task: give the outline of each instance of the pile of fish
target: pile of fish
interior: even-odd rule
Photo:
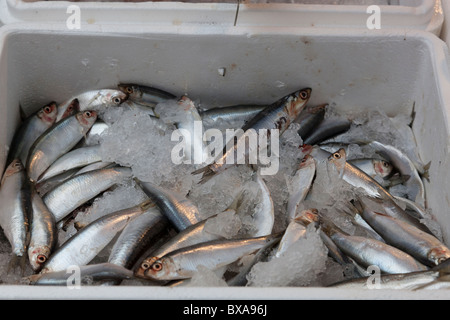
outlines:
[[[319,247],[309,248],[315,255],[303,253],[295,258],[315,264],[314,279],[299,281],[294,277],[311,276],[299,263],[284,270],[285,280],[275,285],[316,284],[337,287],[367,287],[374,266],[380,273],[382,288],[447,288],[449,248],[441,241],[438,227],[425,223],[433,220],[426,203],[423,179],[428,179],[428,165],[423,165],[415,154],[391,144],[347,133],[364,125],[341,115],[337,117],[332,104],[313,106],[307,104],[314,90],[306,87],[264,105],[241,105],[204,109],[185,95],[180,97],[162,90],[137,84],[119,84],[118,89],[91,90],[70,98],[62,103],[51,102],[32,115],[25,116],[11,143],[0,187],[0,226],[11,247],[12,256],[7,272],[14,273],[19,265],[23,282],[36,285],[68,285],[71,268],[79,268],[82,284],[118,285],[131,280],[156,285],[187,285],[203,274],[211,275],[223,286],[259,286],[257,269],[286,261],[311,243]],[[181,128],[191,138],[183,156],[189,160],[201,158],[203,162],[190,165],[187,174],[195,181],[184,193],[160,182],[140,178],[132,167],[103,157],[101,137],[111,129],[107,122],[108,112],[119,109],[139,111],[138,115],[163,132]],[[260,164],[239,164],[227,160],[239,144],[239,138],[225,145],[222,154],[208,163],[204,138],[195,139],[194,128],[199,121],[204,128],[269,130],[277,129],[283,142],[280,153],[282,169],[277,176],[263,176]],[[137,204],[120,210],[112,210],[88,223],[74,223],[83,210],[95,204],[103,196],[123,184],[131,184],[143,192]],[[217,205],[206,195],[233,174],[235,170],[241,170],[239,187],[229,186],[235,193],[225,196],[226,205],[215,212],[202,213],[200,200]],[[316,280],[331,262],[336,267],[340,277],[323,282]],[[76,232],[62,239],[69,225],[75,226]],[[291,148],[291,154],[285,154],[285,148]],[[220,224],[221,232],[212,232]],[[107,258],[98,255],[107,250]],[[32,274],[24,274],[31,266]]]

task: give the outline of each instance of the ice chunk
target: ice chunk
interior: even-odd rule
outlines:
[[[192,287],[228,287],[227,283],[221,277],[217,275],[217,273],[207,268],[201,265],[196,269],[198,270],[186,285]],[[222,271],[221,269],[218,273],[221,275]]]
[[[321,239],[319,234],[313,225],[308,226],[306,236],[290,246],[288,250],[278,257],[275,257],[266,262],[259,262],[252,268],[248,277],[248,286],[264,287],[283,286],[308,286],[325,270],[327,258],[327,250]]]
[[[205,224],[204,231],[210,233],[214,234],[219,235],[227,239],[230,239],[236,236],[239,232],[242,226],[241,220],[234,210],[227,210],[213,217],[209,218]]]

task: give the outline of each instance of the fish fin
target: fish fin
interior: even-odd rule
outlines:
[[[206,166],[206,167],[201,168],[194,171],[190,174],[196,175],[202,173],[203,173],[201,180],[200,179],[199,184],[203,184],[210,180],[210,179],[216,175],[216,172],[212,170],[210,166]]]

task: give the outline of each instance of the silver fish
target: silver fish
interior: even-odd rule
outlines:
[[[230,106],[214,108],[207,109],[200,112],[200,116],[207,127],[221,129],[217,127],[220,125],[221,121],[229,125],[236,123],[242,124],[237,127],[241,127],[255,116],[265,108],[268,106],[266,105],[233,105],[235,106]]]
[[[96,112],[92,111],[85,111],[66,118],[55,124],[42,134],[34,143],[30,149],[26,167],[29,178],[32,182],[36,182],[49,166],[61,156],[73,148],[83,137],[92,126],[96,120],[97,116]]]
[[[200,213],[196,205],[182,195],[170,190],[162,188],[150,182],[138,181],[137,182],[151,199],[153,199],[162,212],[171,222],[178,231],[180,231],[203,220],[200,215]]]
[[[394,170],[393,165],[388,162],[384,160],[376,159],[355,159],[353,160],[349,160],[349,163],[363,171],[367,174],[374,179],[378,177],[381,179],[386,179],[391,176]]]
[[[29,241],[29,222],[30,198],[30,188],[23,165],[19,159],[14,159],[7,168],[2,179],[0,189],[0,225],[6,237],[11,245],[13,256],[10,262],[9,269],[16,267],[19,262],[23,272],[25,265],[27,248]]]
[[[191,278],[195,273],[200,265],[212,270],[216,270],[233,262],[244,256],[255,252],[265,247],[278,240],[279,236],[274,236],[270,235],[256,238],[211,241],[183,248],[172,252],[162,257],[153,263],[150,268],[146,270],[145,275],[147,278],[155,280],[173,280]]]
[[[65,181],[44,195],[43,200],[49,209],[54,215],[57,222],[61,220],[71,212],[89,200],[93,198],[114,185],[132,177],[132,172],[131,168],[123,167],[116,167],[112,168],[105,168],[87,172],[82,174],[76,175]]]
[[[101,89],[99,90],[92,90],[84,92],[76,96],[69,99],[58,106],[58,116],[57,121],[61,120],[67,109],[71,104],[74,99],[77,99],[79,104],[79,111],[84,111],[88,110],[95,111],[99,112],[106,108],[119,105],[127,100],[128,96],[120,90],[110,89]]]
[[[327,223],[323,223],[322,228],[324,231],[334,242],[342,252],[354,260],[363,267],[375,266],[379,267],[382,272],[394,274],[397,273],[405,273],[428,270],[426,269],[428,268],[416,260],[410,255],[394,247],[375,239],[357,236],[353,236],[346,234],[335,227]]]
[[[79,112],[80,111],[79,100],[75,98],[67,101],[61,105],[58,105],[58,109],[56,119],[55,123],[56,122],[58,122]]]
[[[316,172],[316,165],[315,161],[313,157],[307,154],[302,160],[300,164],[298,169],[292,178],[291,183],[293,189],[288,199],[287,208],[287,215],[289,220],[294,219],[298,207],[301,203],[306,197],[312,185],[313,180]]]
[[[48,259],[56,246],[57,236],[56,222],[54,217],[43,201],[41,197],[33,187],[31,198],[32,209],[31,216],[31,236],[28,248],[28,257],[33,270],[39,271],[42,266]]]
[[[57,106],[55,102],[51,102],[43,107],[35,113],[27,117],[17,130],[13,138],[10,149],[8,153],[7,164],[8,165],[15,159],[20,159],[23,164],[26,164],[29,150],[38,137],[54,124],[57,116]]]
[[[123,228],[131,221],[145,212],[141,205],[140,205],[114,212],[101,217],[87,225],[61,245],[50,257],[45,264],[41,272],[42,273],[66,270],[71,265],[82,266],[87,264],[95,258],[100,251],[106,247]]]
[[[92,285],[96,282],[102,281],[132,279],[134,275],[132,271],[121,266],[110,263],[100,263],[98,264],[94,264],[81,266],[77,266],[78,270],[73,269],[35,274],[25,278],[21,282],[22,284],[42,286],[72,286],[77,285],[74,281],[73,277],[75,271],[79,271],[80,281],[79,285]]]
[[[172,237],[160,247],[151,253],[151,255],[145,258],[141,263],[139,267],[135,272],[135,276],[142,278],[145,278],[145,274],[146,270],[150,268],[152,264],[160,258],[164,256],[169,253],[182,248],[201,243],[210,241],[215,240],[223,239],[223,237],[219,235],[205,231],[205,226],[208,221],[217,215],[214,215],[195,224],[190,226],[176,234],[176,235]]]
[[[256,130],[265,129],[269,130],[274,129],[278,129],[280,135],[284,132],[300,113],[303,109],[309,100],[313,89],[305,88],[284,97],[275,102],[264,109],[249,121],[241,128],[244,133],[250,129]],[[236,151],[239,145],[245,145],[246,135],[244,134],[233,143],[229,144],[223,149],[223,153],[216,158],[214,163],[194,171],[194,175],[202,173],[202,177],[199,183],[205,183],[214,176],[236,165],[236,161],[229,161],[230,157],[234,158],[237,153]],[[246,150],[246,158],[248,151]]]
[[[349,130],[352,124],[351,120],[345,119],[339,119],[329,118],[323,120],[308,136],[308,137],[303,140],[304,144],[310,145],[314,145],[340,134]]]
[[[100,150],[100,145],[93,145],[95,146],[90,146],[74,149],[70,151],[63,155],[50,165],[50,166],[40,177],[37,182],[41,182],[47,179],[65,172],[66,171],[76,168],[80,168],[93,163],[100,162],[102,158]]]
[[[429,234],[424,232],[412,225],[403,221],[391,217],[373,210],[362,202],[362,208],[361,215],[377,233],[381,235],[385,239],[387,243],[396,247],[408,253],[419,261],[429,266],[438,265],[450,257],[450,249],[435,237]]]
[[[129,99],[137,103],[147,106],[151,107],[155,107],[158,103],[177,98],[173,94],[160,89],[143,85],[135,84],[128,84],[123,83],[118,85],[119,89],[124,93],[128,95]]]
[[[161,214],[159,209],[151,201],[147,201],[140,205],[145,211],[138,217],[129,222],[115,242],[108,259],[108,262],[114,264],[130,269],[149,244],[164,231],[169,224],[167,219]]]
[[[425,231],[430,232],[426,226],[420,223],[417,219],[410,215],[397,205],[393,196],[376,181],[364,172],[346,161],[345,149],[340,149],[339,151],[334,153],[329,157],[329,161],[335,166],[340,177],[355,188],[355,189],[363,191],[365,195],[372,198],[381,200],[380,202],[384,206],[385,210],[389,215],[412,224]]]

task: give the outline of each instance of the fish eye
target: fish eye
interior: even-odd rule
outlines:
[[[155,262],[151,267],[153,271],[161,271],[163,267],[162,263],[160,262]]]
[[[141,268],[145,270],[149,269],[150,268],[150,264],[148,262],[144,262],[141,264]]]
[[[335,159],[341,159],[341,155],[338,153],[334,153],[333,156]]]
[[[113,97],[112,101],[116,104],[119,104],[123,101],[118,97]]]
[[[88,111],[87,110],[84,114],[85,116],[89,118],[90,117],[92,116],[92,112]]]
[[[382,163],[384,167],[388,168],[390,165],[388,162],[384,161]]]
[[[130,86],[128,87],[126,87],[126,92],[130,94],[134,93],[133,92],[133,88]]]
[[[37,256],[37,259],[36,259],[39,264],[42,264],[46,262],[47,258],[45,255],[40,254],[40,255]]]
[[[67,111],[71,112],[73,110],[73,106],[71,105],[69,105],[67,109]]]
[[[301,91],[299,95],[301,99],[302,98],[304,100],[308,98],[308,94],[307,91]]]
[[[45,106],[44,108],[44,112],[47,113],[51,113],[52,109],[50,106]]]

